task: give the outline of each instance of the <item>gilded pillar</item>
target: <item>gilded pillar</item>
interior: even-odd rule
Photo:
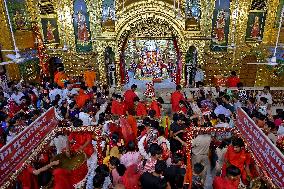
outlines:
[[[6,12],[3,1],[1,1],[0,4],[0,29],[1,33],[0,38],[0,45],[1,45],[3,50],[14,50],[14,46],[13,45],[10,31],[9,26],[7,19]],[[8,78],[11,80],[16,80],[14,81],[20,80],[20,74],[19,69],[17,64],[8,64],[10,65],[6,65],[5,67],[7,71]],[[12,52],[5,53],[7,52],[1,54],[3,54],[4,61],[8,61],[8,59],[4,56]]]
[[[277,35],[278,29],[276,25],[276,19],[277,9],[279,4],[279,0],[268,0],[266,6],[267,4],[267,12],[266,16],[264,33],[262,43],[269,45],[275,45],[275,43]]]

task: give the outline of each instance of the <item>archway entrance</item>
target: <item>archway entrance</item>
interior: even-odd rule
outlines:
[[[60,67],[64,68],[64,64],[63,64],[61,59],[57,57],[51,57],[49,60],[49,67],[50,79],[53,83],[55,73],[56,73],[58,68]]]
[[[128,25],[122,28],[118,36],[119,48],[118,48],[120,56],[119,64],[120,68],[121,83],[129,86],[134,83],[139,85],[138,88],[145,88],[147,83],[153,81],[156,89],[163,88],[174,88],[176,84],[180,83],[182,72],[181,44],[180,33],[176,30],[177,26],[166,19],[156,17],[144,18],[139,20],[139,16],[137,16],[135,21],[129,21]]]

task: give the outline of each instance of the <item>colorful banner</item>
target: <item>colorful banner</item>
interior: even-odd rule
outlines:
[[[247,114],[240,107],[237,111],[237,127],[251,149],[256,159],[271,179],[274,184],[280,188],[284,188],[284,156],[280,151],[270,140],[261,130]]]
[[[55,116],[55,109],[56,108],[52,107],[23,131],[9,143],[2,147],[0,151],[0,185],[2,185],[10,175],[22,166],[22,165],[28,158],[32,153],[35,148],[39,145],[52,130],[57,126],[58,122]]]
[[[213,51],[219,52],[220,51],[226,51],[227,49],[230,20],[230,0],[225,0],[219,1],[221,0],[216,0],[215,3],[215,9],[214,9],[212,22],[211,49]]]
[[[74,22],[74,28],[76,43],[76,48],[77,52],[88,52],[92,50],[92,44],[90,32],[90,26],[89,15],[86,4],[84,0],[75,0],[74,3],[74,16],[73,14]]]

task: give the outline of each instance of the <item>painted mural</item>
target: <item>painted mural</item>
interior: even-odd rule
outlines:
[[[266,16],[266,0],[253,0],[251,6],[248,17],[247,27],[246,34],[246,42],[260,42],[262,41],[265,24]]]
[[[75,0],[74,3],[74,17],[73,15],[74,21],[74,28],[76,43],[76,48],[77,52],[88,52],[92,50],[92,44],[90,32],[90,24],[89,15],[86,4],[84,0]]]
[[[47,44],[59,43],[59,34],[58,30],[57,19],[55,18],[42,18],[41,20],[43,33],[44,41]]]
[[[113,20],[117,19],[116,18],[115,7],[115,1],[113,0],[103,0],[102,7],[102,22],[104,22],[108,20],[108,19]]]
[[[7,0],[7,5],[8,9],[12,24],[13,30],[29,30],[31,29],[31,25],[29,19],[26,2],[25,0]]]
[[[264,29],[266,16],[266,12],[262,11],[251,11],[249,14],[248,22],[247,26],[246,35],[246,41],[249,42],[253,42],[262,41]]]
[[[215,3],[215,8],[213,14],[212,26],[211,45],[211,50],[214,51],[225,51],[227,50],[228,40],[229,29],[230,19],[230,0],[225,0],[219,1],[221,0],[216,0]]]

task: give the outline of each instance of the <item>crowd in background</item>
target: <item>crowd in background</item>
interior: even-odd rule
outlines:
[[[85,153],[88,159],[93,158],[91,162],[93,170],[92,174],[88,174],[87,188],[125,188],[129,189],[142,188],[148,189],[169,188],[182,188],[186,187],[199,188],[231,189],[240,187],[261,188],[269,187],[265,181],[259,178],[259,169],[256,165],[252,155],[245,147],[244,141],[229,132],[221,135],[203,134],[193,139],[191,153],[192,183],[185,183],[187,163],[185,149],[186,144],[185,137],[188,127],[204,127],[231,128],[235,127],[235,115],[237,108],[243,108],[274,144],[284,135],[283,110],[277,110],[277,115],[272,115],[272,98],[267,85],[260,94],[248,94],[239,81],[235,84],[239,89],[233,92],[227,89],[223,91],[218,87],[213,91],[206,91],[201,80],[198,84],[199,90],[191,95],[183,94],[181,86],[177,85],[176,90],[172,93],[170,102],[171,106],[169,111],[160,96],[149,98],[138,96],[136,92],[137,86],[133,85],[124,92],[115,92],[111,94],[107,86],[96,85],[94,73],[90,71],[84,76],[84,82],[78,85],[70,82],[61,69],[55,76],[54,82],[45,82],[41,84],[17,83],[10,82],[7,89],[2,89],[0,93],[0,147],[11,141],[14,137],[44,112],[54,105],[61,119],[59,127],[96,127],[101,128],[104,138],[102,146],[104,159],[103,164],[98,165],[93,155],[97,155],[92,134],[78,133],[68,135],[61,133],[54,140],[50,148],[40,155],[36,163],[30,166],[32,171],[27,173],[28,177],[19,177],[17,187],[38,188],[49,183],[52,173],[54,177],[54,188],[73,188],[74,186],[64,180],[68,179],[68,173],[64,172],[57,174],[51,171],[50,168],[59,164],[59,161],[51,161],[52,157],[61,153],[69,154],[80,152]],[[35,182],[30,181],[36,178]]]

